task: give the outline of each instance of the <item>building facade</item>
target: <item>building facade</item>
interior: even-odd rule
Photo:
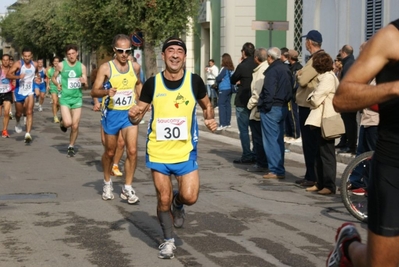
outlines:
[[[286,46],[287,42],[291,42],[293,34],[293,28],[288,26],[288,31],[273,30],[272,32],[265,30],[252,30],[252,21],[256,20],[267,21],[280,21],[290,23],[287,19],[287,0],[248,0],[244,1],[238,0],[209,0],[201,2],[201,9],[195,30],[194,41],[194,71],[200,74],[204,77],[204,70],[210,58],[215,60],[216,65],[220,66],[221,56],[224,53],[229,53],[232,57],[235,66],[240,62],[242,45],[247,42],[251,42],[257,47],[268,47],[271,42],[273,46],[281,47]]]
[[[399,17],[399,0],[352,0],[348,1],[334,0],[327,1],[319,0],[303,0],[303,22],[302,26],[304,35],[311,29],[319,30],[323,36],[323,49],[332,56],[336,56],[343,45],[348,44],[354,48],[354,54],[357,58],[359,51],[359,47],[362,43],[370,38],[377,31]],[[309,53],[303,50],[302,53]]]
[[[216,65],[220,66],[221,54],[230,53],[236,66],[240,61],[242,45],[246,42],[251,42],[257,47],[263,47],[267,48],[271,46],[284,47],[297,50],[300,55],[300,59],[304,64],[309,55],[304,45],[305,41],[302,37],[309,31],[314,29],[320,31],[323,36],[322,48],[334,58],[345,43],[353,46],[355,58],[358,54],[358,48],[360,44],[367,40],[379,29],[397,18],[399,13],[399,0],[393,0],[282,0],[205,0],[200,2],[201,7],[197,22],[194,27],[193,46],[193,71],[205,78],[204,70],[210,58],[215,59]],[[253,30],[252,21],[267,21],[288,22],[288,30]]]

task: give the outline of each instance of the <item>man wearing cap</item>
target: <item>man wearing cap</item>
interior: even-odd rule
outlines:
[[[158,257],[164,259],[173,258],[175,248],[173,235],[173,226],[179,228],[183,226],[185,215],[183,204],[190,205],[194,204],[197,200],[199,192],[199,177],[197,159],[198,127],[196,116],[196,107],[197,101],[202,108],[204,116],[204,123],[211,132],[216,130],[217,124],[214,118],[214,112],[208,96],[205,84],[201,77],[184,69],[186,58],[186,45],[180,38],[170,37],[164,43],[162,49],[162,58],[166,66],[164,71],[148,79],[143,87],[138,104],[130,109],[129,114],[130,121],[134,124],[138,124],[152,103],[152,117],[149,123],[147,138],[146,157],[146,165],[151,171],[158,199],[157,214],[164,236],[164,242],[159,247],[160,251]],[[175,176],[178,183],[178,190],[174,191],[171,179],[171,175]]]
[[[319,139],[317,138],[316,131],[312,131],[309,125],[305,126],[305,122],[310,112],[310,104],[306,100],[308,96],[314,89],[317,85],[317,82],[315,78],[318,74],[316,70],[312,66],[313,61],[312,56],[316,53],[323,51],[321,48],[322,42],[322,34],[316,30],[310,30],[306,36],[306,40],[305,44],[307,50],[311,53],[311,57],[303,68],[297,72],[297,81],[299,85],[296,94],[296,102],[298,105],[299,118],[302,140],[302,145],[306,168],[305,178],[294,182],[305,187],[313,186],[316,182],[315,165],[315,160],[318,147],[318,143],[314,141]]]

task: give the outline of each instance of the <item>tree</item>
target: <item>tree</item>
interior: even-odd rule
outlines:
[[[138,18],[137,24],[139,29],[143,32],[145,40],[144,53],[145,57],[146,73],[150,75],[157,73],[156,56],[154,48],[159,46],[162,41],[171,36],[182,36],[190,26],[190,19],[196,19],[200,4],[198,0],[147,0],[145,1],[136,1],[137,11],[130,15],[138,14],[137,18]]]
[[[89,52],[104,46],[111,54],[112,50],[111,43],[112,37],[119,33],[123,33],[129,35],[136,31],[141,31],[144,35],[145,41],[144,52],[146,60],[146,74],[153,74],[157,72],[155,49],[165,39],[170,36],[182,36],[189,27],[190,18],[196,19],[199,6],[199,0],[63,0],[31,0],[26,4],[22,5],[0,22],[2,30],[1,35],[7,39],[11,39],[15,47],[30,46],[35,54],[60,54],[67,43],[76,43]]]

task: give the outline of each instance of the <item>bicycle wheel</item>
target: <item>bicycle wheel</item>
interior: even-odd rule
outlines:
[[[353,194],[351,190],[347,190],[350,184],[350,177],[353,173],[360,176],[364,183],[367,184],[370,173],[370,167],[371,159],[375,151],[370,151],[361,154],[352,160],[345,169],[342,176],[341,183],[341,197],[344,204],[349,213],[357,219],[362,222],[367,222],[367,193],[364,195],[357,195]]]

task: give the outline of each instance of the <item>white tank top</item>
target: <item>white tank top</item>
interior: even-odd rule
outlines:
[[[33,94],[33,82],[35,75],[35,67],[32,60],[30,63],[30,67],[28,68],[25,64],[23,60],[21,60],[21,68],[18,75],[22,74],[26,74],[25,75],[22,79],[17,80],[16,91],[19,94],[25,96],[32,94]]]

